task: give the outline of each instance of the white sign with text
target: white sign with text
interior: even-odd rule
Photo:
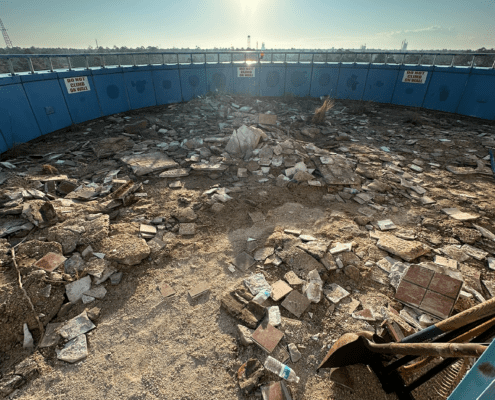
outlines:
[[[81,77],[65,78],[64,80],[68,93],[71,94],[87,91],[90,91],[90,87],[89,83],[88,78],[87,76],[83,76]]]
[[[251,78],[255,77],[255,67],[238,67],[238,77],[246,77]]]
[[[426,81],[428,72],[426,71],[410,71],[406,70],[403,77],[402,82],[411,83],[415,83],[424,84]]]

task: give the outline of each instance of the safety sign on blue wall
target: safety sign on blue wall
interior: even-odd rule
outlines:
[[[429,71],[410,71],[406,70],[403,77],[402,82],[410,83],[414,83],[425,84],[428,72]]]
[[[255,77],[255,67],[238,67],[238,72],[237,76],[240,77],[246,77],[250,78]]]
[[[87,76],[84,76],[80,77],[66,78],[64,79],[68,94],[72,94],[86,91],[90,91],[90,87],[89,82]]]

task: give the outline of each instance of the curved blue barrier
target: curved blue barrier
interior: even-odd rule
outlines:
[[[363,100],[384,103],[392,103],[392,98],[399,73],[399,65],[370,65],[365,85],[363,96]]]
[[[361,100],[424,108],[454,113],[491,120],[495,120],[495,70],[486,68],[452,67],[412,65],[351,63],[257,63],[215,63],[105,67],[9,75],[0,75],[0,152],[4,152],[16,144],[26,142],[39,136],[75,124],[113,114],[141,108],[190,100],[207,93],[229,93],[259,96],[282,96],[286,94],[317,97],[328,96],[338,99]]]

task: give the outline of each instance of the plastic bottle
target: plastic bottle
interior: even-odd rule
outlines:
[[[282,378],[290,382],[298,383],[300,379],[293,370],[289,367],[270,356],[268,356],[263,366],[268,370],[276,374]]]

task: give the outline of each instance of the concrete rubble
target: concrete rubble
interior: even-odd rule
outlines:
[[[472,125],[444,117],[437,120],[418,110],[411,122],[390,119],[392,112],[374,103],[361,113],[339,104],[328,112],[325,125],[311,125],[311,116],[320,100],[296,99],[286,101],[213,95],[161,110],[149,119],[106,117],[85,125],[100,128],[100,134],[82,130],[73,134],[71,140],[45,152],[34,150],[2,157],[16,168],[0,167],[8,176],[0,186],[0,231],[3,269],[12,264],[9,249],[16,245],[17,263],[30,295],[45,299],[33,302],[46,332],[42,338],[34,319],[20,313],[9,313],[9,320],[17,334],[4,338],[5,348],[22,338],[24,348],[55,349],[58,360],[75,364],[89,356],[88,343],[97,330],[96,315],[85,308],[104,305],[130,273],[137,273],[146,266],[169,262],[175,249],[201,242],[216,220],[238,209],[238,225],[262,229],[271,226],[271,235],[249,237],[242,246],[236,244],[227,256],[233,285],[224,287],[217,303],[229,315],[240,344],[243,364],[237,377],[242,391],[271,399],[268,393],[282,390],[286,399],[297,385],[277,386],[261,365],[268,354],[297,370],[307,360],[320,357],[339,335],[328,330],[337,325],[340,333],[351,330],[368,330],[396,341],[463,309],[495,296],[495,207],[490,198],[495,187],[487,153],[495,137],[495,127],[481,122]],[[311,227],[301,227],[286,214],[280,224],[269,225],[276,217],[270,203],[286,197],[295,203],[306,199],[323,213]],[[162,286],[163,302],[187,294],[192,305],[217,299],[218,291],[205,275],[205,281],[176,292],[169,286]],[[0,375],[0,395],[7,395],[27,381],[24,375],[6,372]],[[155,195],[158,185],[172,194],[166,200]],[[439,281],[452,283],[448,294],[441,291]],[[296,221],[305,211],[301,209],[292,215]],[[197,196],[190,194],[199,187]]]

